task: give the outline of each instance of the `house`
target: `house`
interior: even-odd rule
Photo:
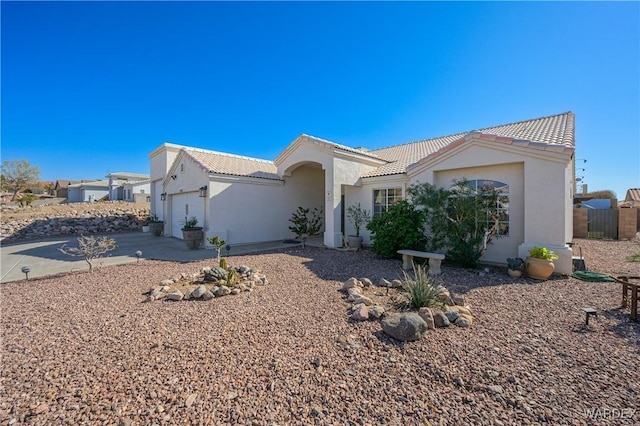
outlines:
[[[635,207],[640,208],[640,188],[628,188],[624,201],[621,203],[621,207],[628,207],[632,208]]]
[[[108,197],[109,193],[109,181],[98,180],[85,182],[68,185],[67,190],[67,203],[84,202],[92,202],[99,201]]]
[[[186,217],[196,216],[207,237],[218,235],[233,245],[290,238],[289,219],[298,206],[324,208],[323,239],[327,247],[342,247],[343,235],[354,234],[351,223],[345,220],[345,210],[356,203],[378,215],[394,202],[406,196],[408,187],[415,183],[428,183],[447,188],[455,180],[465,178],[473,183],[497,187],[509,201],[501,205],[504,235],[489,246],[483,260],[487,262],[504,263],[507,257],[526,257],[533,246],[545,246],[557,253],[556,272],[572,273],[572,252],[567,244],[572,238],[572,201],[575,190],[575,162],[574,113],[567,112],[555,115],[391,146],[374,150],[356,149],[304,134],[297,137],[272,161],[258,159],[167,143],[163,144],[149,154],[151,170],[151,210],[165,221],[165,234],[181,238],[181,222]],[[370,236],[365,229],[363,242],[370,243]]]
[[[150,191],[150,184],[149,175],[145,174],[122,172],[114,172],[106,176],[109,180],[109,200],[141,201],[142,202],[148,201],[147,198]]]
[[[51,195],[61,198],[68,198],[68,189],[67,191],[69,185],[78,184],[84,181],[66,180],[57,180],[54,184],[51,189]]]

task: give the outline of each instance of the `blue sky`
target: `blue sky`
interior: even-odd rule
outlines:
[[[97,179],[116,171],[148,173],[148,154],[164,141],[272,160],[302,132],[350,146],[375,148],[570,111],[576,112],[577,159],[588,159],[581,174],[591,190],[613,189],[621,200],[629,187],[640,187],[640,3],[544,2],[493,3],[283,2],[190,2],[1,2],[2,160],[24,158],[41,168],[43,180],[68,179]]]

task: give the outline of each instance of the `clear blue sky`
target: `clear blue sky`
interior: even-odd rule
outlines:
[[[584,176],[590,190],[613,189],[621,200],[629,187],[640,187],[640,3],[543,2],[509,3],[364,2],[284,3],[162,2],[1,2],[2,46],[2,160],[24,158],[41,168],[43,180],[104,178],[111,171],[148,173],[148,153],[165,141],[272,160],[302,132],[350,146],[374,148],[570,111],[576,114],[577,158],[586,158]]]

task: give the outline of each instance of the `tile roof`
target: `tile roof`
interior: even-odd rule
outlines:
[[[626,194],[625,201],[640,201],[640,188],[632,188],[628,190]]]
[[[574,135],[575,123],[574,113],[567,112],[560,114],[475,130],[458,133],[451,135],[392,146],[370,151],[370,153],[391,162],[364,175],[363,177],[371,177],[405,173],[408,166],[436,153],[440,150],[474,132],[484,134],[483,140],[493,138],[503,142],[499,137],[509,138],[512,143],[521,145],[526,144],[532,146],[539,144],[543,146],[555,145],[559,147],[574,147],[575,143]]]
[[[202,167],[208,173],[212,173],[235,176],[253,177],[258,178],[274,180],[283,180],[277,173],[277,169],[273,162],[249,157],[185,147],[182,152]]]

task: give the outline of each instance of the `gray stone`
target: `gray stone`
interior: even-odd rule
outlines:
[[[459,327],[466,328],[470,326],[471,324],[471,322],[465,317],[461,316],[457,318],[454,324]]]
[[[402,281],[398,279],[393,279],[395,280],[391,281],[391,287],[394,288],[401,288],[403,285]]]
[[[379,305],[374,305],[376,306],[371,306],[369,309],[369,317],[372,319],[381,319],[385,312],[385,308]]]
[[[201,298],[204,293],[208,291],[204,285],[199,285],[191,294],[191,298],[196,299],[197,299]]]
[[[163,280],[159,283],[163,286],[169,286],[173,284],[174,282],[174,280],[172,279],[166,279],[164,280]]]
[[[450,295],[451,299],[455,305],[462,306],[466,305],[465,304],[465,299],[463,296],[459,295]]]
[[[242,293],[242,292],[243,291],[238,288],[233,288],[235,289],[231,289],[231,294],[236,295]]]
[[[381,278],[379,284],[380,287],[391,287],[391,282],[383,278]]]
[[[450,322],[453,323],[457,320],[459,315],[458,312],[451,310],[447,310],[445,313],[445,315]]]
[[[428,329],[426,322],[416,313],[394,313],[385,317],[381,322],[384,333],[395,339],[402,341],[413,341],[421,339]]]
[[[201,299],[207,301],[213,299],[215,296],[209,290],[202,295]]]
[[[426,323],[428,327],[428,329],[433,330],[435,329],[434,317],[433,316],[431,309],[427,307],[423,307],[419,309],[418,314]]]
[[[352,277],[343,283],[341,290],[342,291],[346,291],[351,288],[357,287],[361,287],[362,285],[356,278]]]
[[[177,290],[167,294],[166,297],[167,300],[176,301],[178,301],[183,300],[184,296],[184,295],[181,291]]]
[[[226,286],[221,286],[217,288],[213,293],[215,297],[221,297],[227,295],[228,295],[231,293],[231,289]]]
[[[359,304],[357,309],[354,310],[350,317],[352,320],[361,321],[365,321],[369,319],[369,307],[363,304]]]
[[[442,312],[438,312],[434,314],[433,313],[434,322],[435,326],[439,328],[448,327],[450,324],[450,322],[446,315]]]
[[[371,280],[367,278],[360,278],[359,280],[363,287],[371,287],[373,284]]]
[[[487,391],[492,394],[499,394],[503,393],[503,389],[502,386],[498,385],[489,385],[491,386],[487,386]]]
[[[369,306],[373,304],[373,301],[368,297],[363,295],[359,295],[352,301],[355,303],[361,303],[367,306]]]

